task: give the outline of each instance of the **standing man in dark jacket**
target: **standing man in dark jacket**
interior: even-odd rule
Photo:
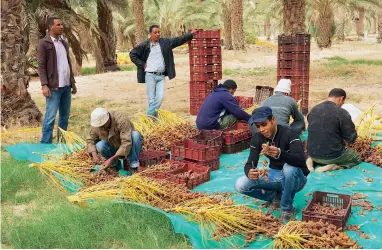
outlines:
[[[205,99],[201,107],[197,116],[196,123],[198,129],[210,130],[217,129],[223,129],[232,126],[237,122],[241,120],[247,122],[251,116],[242,109],[233,95],[237,89],[237,85],[235,81],[231,80],[226,80],[223,84],[219,84],[217,88]]]
[[[147,114],[149,115],[156,116],[157,114],[156,110],[160,108],[162,102],[164,97],[165,87],[165,76],[168,76],[170,80],[176,77],[174,61],[173,49],[185,43],[193,38],[193,33],[197,32],[193,30],[193,31],[182,36],[174,38],[160,38],[160,29],[158,25],[151,25],[149,29],[150,35],[150,39],[142,42],[130,52],[131,61],[137,66],[137,74],[138,82],[147,84],[148,107]]]
[[[350,143],[354,143],[357,137],[357,133],[353,122],[350,115],[346,110],[341,108],[345,101],[346,97],[346,93],[343,89],[335,88],[330,91],[328,100],[315,106],[308,115],[308,140],[307,148],[310,158],[307,162],[309,169],[313,169],[313,162],[324,165],[326,166],[317,169],[316,172],[322,172],[339,169],[340,168],[350,168],[357,165],[361,162],[360,156],[352,149],[345,147],[345,142]]]
[[[251,117],[250,122],[256,125],[258,132],[252,137],[250,145],[250,154],[247,162],[244,168],[245,175],[239,178],[235,183],[235,187],[238,192],[255,198],[267,201],[271,203],[270,212],[281,204],[281,218],[284,223],[295,217],[295,210],[293,206],[294,195],[305,186],[309,172],[306,166],[302,143],[297,134],[287,126],[277,125],[275,118],[270,107],[261,107],[254,110]],[[257,167],[260,155],[265,155],[269,161],[268,178],[261,177]]]
[[[47,22],[49,33],[46,37],[40,40],[38,48],[38,63],[39,61],[38,71],[42,87],[43,94],[46,98],[46,109],[42,132],[41,143],[52,143],[52,137],[56,114],[59,109],[59,114],[58,127],[67,130],[71,104],[71,94],[76,94],[77,90],[74,78],[68,51],[69,51],[67,43],[63,40],[61,36],[63,32],[63,25],[60,18],[50,17]],[[60,136],[57,133],[57,138]]]

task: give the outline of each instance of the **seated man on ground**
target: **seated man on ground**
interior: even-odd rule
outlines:
[[[134,127],[130,120],[122,113],[118,112],[109,112],[103,108],[96,108],[91,114],[91,118],[90,122],[91,126],[90,134],[87,140],[88,146],[88,150],[92,157],[94,162],[98,164],[99,160],[97,154],[98,151],[106,160],[103,165],[99,170],[100,171],[110,167],[114,167],[119,171],[122,167],[119,158],[124,158],[128,157],[130,161],[130,172],[134,174],[139,166],[139,157],[142,147],[142,137],[139,132],[134,130]]]
[[[361,162],[360,156],[352,149],[345,147],[345,142],[350,143],[354,143],[357,137],[357,133],[349,112],[340,107],[344,104],[346,97],[346,93],[343,89],[335,88],[330,91],[327,101],[317,105],[311,110],[308,116],[308,132],[307,149],[310,157],[307,161],[308,167],[313,172],[313,162],[324,165],[326,166],[317,169],[316,172],[322,172],[344,168],[350,168],[357,165]]]
[[[235,81],[231,80],[226,80],[223,84],[219,84],[211,94],[207,96],[202,105],[197,116],[196,123],[198,129],[203,130],[224,129],[232,126],[236,123],[241,120],[247,122],[251,116],[242,109],[233,95],[237,89],[237,85]]]
[[[295,210],[293,206],[293,201],[296,193],[301,190],[305,186],[309,172],[306,166],[303,147],[298,135],[287,126],[277,125],[275,117],[273,116],[271,108],[267,107],[261,107],[256,109],[253,113],[250,123],[254,123],[259,131],[251,138],[250,149],[250,154],[244,169],[245,175],[239,178],[235,183],[235,187],[238,192],[252,197],[258,199],[266,201],[271,204],[270,209],[266,212],[273,212],[274,208],[279,207],[281,201],[281,218],[284,223],[294,218],[295,214]],[[260,173],[257,167],[260,155],[264,155],[270,160],[267,178],[260,177]]]
[[[281,125],[290,126],[290,128],[298,134],[301,134],[305,127],[304,117],[302,113],[298,109],[297,104],[295,100],[289,96],[291,91],[291,79],[280,79],[273,95],[269,97],[263,102],[261,106],[267,106],[271,108],[274,116],[276,119],[277,124]],[[291,115],[293,119],[293,123],[289,124]]]

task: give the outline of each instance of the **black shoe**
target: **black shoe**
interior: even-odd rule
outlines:
[[[283,210],[281,213],[280,220],[285,224],[289,222],[290,220],[294,220],[295,219],[295,215],[296,213],[295,208],[290,209],[292,210]]]
[[[129,170],[130,175],[132,175],[138,172],[138,168],[134,168],[130,167]]]
[[[265,213],[268,214],[273,214],[273,212],[280,209],[280,200],[276,199],[273,200],[273,201],[268,204],[267,208]]]

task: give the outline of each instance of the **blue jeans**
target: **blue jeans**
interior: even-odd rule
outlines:
[[[147,86],[148,106],[147,115],[156,116],[157,116],[157,112],[156,110],[160,108],[161,105],[164,98],[165,86],[165,77],[166,76],[162,75],[161,76],[149,73],[146,73],[145,78],[145,82]]]
[[[128,156],[130,163],[130,167],[135,168],[139,167],[139,155],[141,151],[142,147],[142,138],[141,134],[137,131],[132,131],[132,146]],[[107,141],[103,140],[102,140],[97,143],[96,144],[96,150],[106,159],[108,159],[112,157],[117,151],[117,149],[113,148]]]
[[[53,130],[55,122],[57,111],[59,111],[58,127],[66,131],[68,126],[68,121],[70,113],[71,103],[71,86],[66,86],[55,90],[50,90],[51,96],[46,98],[46,109],[44,121],[42,131],[41,143],[52,143]],[[57,130],[57,139],[59,139],[59,130]]]
[[[239,193],[247,195],[260,200],[271,201],[281,194],[281,206],[282,210],[289,210],[293,209],[293,200],[295,195],[298,191],[302,190],[306,183],[307,179],[302,172],[301,168],[294,167],[284,163],[283,170],[268,169],[268,175],[269,181],[265,183],[264,179],[260,178],[256,180],[249,179],[247,176],[243,176],[238,179],[235,184],[235,188]]]

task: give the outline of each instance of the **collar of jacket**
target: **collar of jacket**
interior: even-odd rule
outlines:
[[[150,50],[151,41],[152,40],[148,39],[146,41],[145,47]],[[163,41],[161,37],[158,41],[158,42],[162,49],[163,43]]]
[[[53,42],[50,35],[49,34],[43,38],[43,41],[53,44]],[[65,47],[67,45],[65,40],[61,37],[60,38],[61,41],[64,45]]]

